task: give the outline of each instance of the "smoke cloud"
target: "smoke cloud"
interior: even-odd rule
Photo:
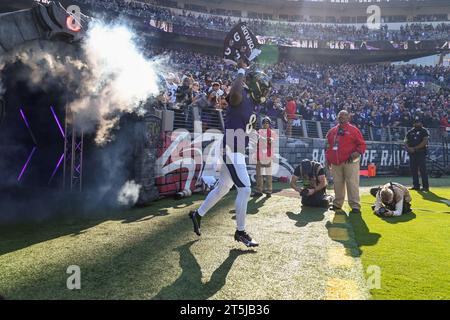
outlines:
[[[97,128],[96,142],[101,145],[109,142],[111,129],[116,125],[121,114],[134,112],[139,113],[145,112],[141,107],[143,102],[153,95],[158,94],[157,71],[159,64],[156,60],[151,61],[145,58],[139,51],[133,39],[133,33],[124,25],[110,26],[99,22],[95,22],[90,25],[88,33],[82,47],[87,60],[86,63],[89,69],[89,75],[83,79],[83,86],[80,93],[80,98],[72,102],[70,106],[77,116],[76,124],[86,131],[91,131],[94,124]]]
[[[142,186],[138,184],[133,180],[132,181],[128,181],[123,185],[118,194],[117,200],[119,204],[127,206],[130,206],[135,205],[138,200],[139,196],[139,193]]]
[[[37,92],[43,91],[51,95],[65,91],[64,95],[57,97],[58,101],[65,103],[74,114],[74,125],[87,136],[94,135],[97,149],[86,156],[92,156],[96,173],[84,190],[89,200],[80,202],[85,209],[89,210],[104,206],[131,205],[136,204],[142,186],[131,180],[133,167],[129,162],[134,150],[133,137],[134,127],[126,121],[124,115],[135,114],[142,115],[147,111],[144,107],[146,101],[159,92],[158,74],[169,71],[166,62],[167,57],[158,57],[146,58],[139,48],[134,32],[124,24],[110,25],[97,20],[90,24],[87,33],[80,44],[76,45],[37,41],[24,46],[7,56],[0,56],[0,96],[5,90],[10,90],[11,83],[25,82],[30,89],[35,88]],[[42,203],[42,217],[50,211],[56,211],[60,204],[55,204],[55,209],[47,202],[42,202],[42,195],[34,194],[27,197],[26,206],[33,202]],[[20,216],[14,213],[19,211],[18,200],[12,198],[8,201],[1,201],[0,209],[7,207],[12,219]],[[8,68],[16,62],[25,66],[12,73]],[[0,187],[9,188],[10,184],[0,175]],[[0,167],[8,162],[4,153],[0,158]],[[1,76],[8,69],[8,81]],[[11,183],[17,184],[16,178]],[[90,177],[84,177],[84,182]]]
[[[74,58],[69,52],[61,52],[61,47],[48,42],[43,49],[41,44],[35,43],[24,49],[7,57],[0,57],[0,71],[8,64],[19,61],[27,66],[31,72],[26,74],[16,75],[18,79],[27,81],[33,86],[51,90],[56,78],[67,86],[69,107],[73,112],[76,127],[88,134],[95,133],[96,137],[95,141],[99,145],[103,145],[111,140],[111,131],[116,125],[122,114],[131,113],[144,114],[145,110],[141,107],[145,101],[158,93],[158,72],[162,72],[163,58],[155,57],[151,59],[145,58],[138,48],[137,41],[132,30],[125,25],[110,25],[95,19],[90,25],[81,45],[81,58]],[[0,95],[5,91],[0,77]]]

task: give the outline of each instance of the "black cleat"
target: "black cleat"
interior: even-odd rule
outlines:
[[[420,187],[413,187],[409,188],[409,190],[413,190],[420,191]]]
[[[351,209],[350,213],[353,214],[361,214],[361,210],[356,208],[352,208],[354,209]]]
[[[244,243],[247,247],[255,247],[260,245],[252,239],[249,234],[244,231],[238,231],[236,230],[234,237],[234,238],[236,241]]]
[[[196,210],[189,213],[189,217],[190,217],[193,223],[194,228],[194,232],[199,236],[201,235],[200,227],[201,223],[201,217],[198,213],[197,210]]]
[[[421,188],[420,191],[425,192],[429,192],[429,188]]]

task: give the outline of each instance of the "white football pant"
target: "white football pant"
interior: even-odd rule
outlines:
[[[237,191],[238,192],[235,203],[236,211],[236,216],[237,230],[241,231],[245,231],[245,222],[247,210],[247,206],[251,192],[251,185],[250,178],[247,171],[247,167],[245,161],[245,155],[238,153],[228,153],[223,157],[220,171],[220,175],[217,186],[209,193],[205,200],[198,209],[199,216],[204,216],[221,198],[227,194],[233,185],[236,185]]]

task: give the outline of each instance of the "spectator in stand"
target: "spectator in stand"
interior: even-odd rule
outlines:
[[[292,24],[279,21],[271,21],[254,18],[247,21],[248,26],[260,36],[264,36],[266,44],[285,44],[295,46],[301,40],[307,39],[326,40],[343,40],[347,41],[368,40],[403,41],[413,40],[448,39],[450,35],[450,24],[444,22],[436,25],[424,23],[415,23],[402,25],[399,30],[389,30],[388,25],[382,25],[380,29],[372,30],[364,25],[360,27],[338,24],[307,24],[300,22]],[[155,21],[170,23],[175,30],[183,34],[199,36],[213,34],[220,38],[224,32],[228,32],[239,20],[228,17],[222,17],[214,15],[207,15],[197,12],[190,12],[184,11],[180,13],[171,10],[147,3],[135,1],[113,0],[74,0],[75,4],[88,4],[83,6],[87,13],[102,12],[116,15],[119,13],[132,19],[135,25],[141,28],[148,28],[155,25]],[[437,15],[415,17],[415,21],[436,21]],[[321,17],[310,17],[309,22],[324,22]],[[331,77],[333,83],[335,78]]]
[[[450,120],[448,114],[443,114],[440,120],[440,126],[443,138],[446,139],[450,140]]]
[[[439,128],[443,110],[448,113],[450,98],[450,68],[441,66],[432,67],[407,65],[389,66],[380,64],[358,65],[299,64],[292,61],[282,61],[269,66],[256,65],[277,80],[274,84],[274,90],[267,104],[263,106],[262,113],[274,118],[282,118],[286,97],[291,97],[296,101],[297,109],[295,113],[300,114],[302,119],[335,122],[337,110],[347,109],[352,115],[352,123],[368,135],[368,124],[381,128],[388,126],[394,127],[398,126],[410,128],[415,115],[423,112],[428,117],[425,121],[430,128]],[[182,107],[174,101],[173,90],[178,88],[177,78],[190,74],[198,85],[192,85],[193,102],[202,105],[202,97],[208,93],[214,78],[222,80],[221,90],[226,94],[226,84],[233,80],[233,69],[223,64],[220,57],[204,55],[196,52],[157,49],[149,47],[145,52],[150,58],[159,55],[168,56],[171,65],[177,66],[177,71],[168,76],[165,94],[171,101],[164,103],[168,109]],[[408,87],[409,78],[426,75],[431,79],[435,79],[441,89],[432,86],[418,87]],[[298,84],[290,84],[282,81],[289,75],[296,78],[299,73],[303,76]],[[383,129],[372,130],[377,139],[386,139]],[[224,107],[221,98],[218,105]],[[330,84],[329,78],[333,78],[333,85]],[[399,138],[403,139],[403,132]]]
[[[296,110],[297,112],[297,106],[294,98],[292,97],[288,97],[285,111],[286,111],[287,122],[286,133],[287,136],[290,137],[292,136],[292,124],[295,119],[297,119]]]
[[[220,88],[220,83],[218,82],[213,82],[211,87],[209,91],[208,98],[211,107],[218,109],[220,109],[220,103],[221,97],[224,93]]]

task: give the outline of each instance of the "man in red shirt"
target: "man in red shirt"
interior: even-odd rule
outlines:
[[[286,100],[288,100],[287,105],[285,110],[287,118],[287,121],[286,134],[289,137],[293,136],[292,135],[292,125],[293,121],[297,118],[296,114],[297,108],[296,102],[295,102],[294,98],[290,97]]]
[[[450,137],[450,121],[448,115],[443,115],[440,120],[440,126],[442,135],[444,138],[445,139],[448,137]]]
[[[360,197],[359,195],[360,159],[366,150],[366,144],[362,135],[359,129],[349,123],[350,115],[346,110],[341,110],[338,115],[338,125],[330,129],[326,137],[327,141],[326,150],[326,159],[328,164],[331,168],[334,184],[335,198],[333,204],[333,210],[341,210],[344,203],[346,188],[348,193],[348,202],[351,208],[351,213],[361,213]]]

